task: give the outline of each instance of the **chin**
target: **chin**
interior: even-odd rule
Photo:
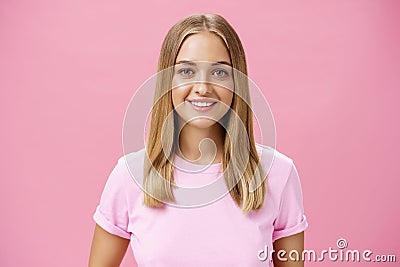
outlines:
[[[216,125],[217,124],[219,124],[219,122],[215,121],[216,120],[202,118],[198,118],[193,120],[186,124],[192,127],[195,127],[201,129],[206,129]]]

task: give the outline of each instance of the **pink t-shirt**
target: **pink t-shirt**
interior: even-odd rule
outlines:
[[[132,177],[132,173],[140,173],[143,168],[144,149],[120,158],[110,175],[103,191],[100,202],[93,216],[96,223],[110,233],[130,240],[131,245],[138,267],[191,266],[227,266],[231,267],[256,266],[273,266],[269,257],[265,260],[265,253],[269,254],[273,248],[272,244],[277,239],[304,231],[309,226],[304,214],[302,192],[299,176],[292,159],[269,147],[257,145],[258,153],[262,152],[261,161],[267,165],[264,155],[274,155],[267,176],[267,193],[263,208],[258,211],[252,211],[245,216],[228,193],[210,204],[194,208],[180,208],[166,204],[161,208],[151,208],[143,206],[143,193],[138,184],[138,179]],[[190,174],[175,167],[174,176],[176,184],[189,187],[208,184],[217,180],[222,174],[222,163],[212,165],[200,173]],[[199,167],[179,157],[175,157],[175,166],[194,167]]]

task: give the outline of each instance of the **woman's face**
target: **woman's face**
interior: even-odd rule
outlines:
[[[174,71],[172,94],[172,100],[175,110],[184,123],[200,128],[207,128],[212,126],[224,116],[229,109],[231,105],[233,97],[233,89],[234,85],[233,80],[231,63],[229,53],[222,39],[214,33],[206,32],[189,35],[183,43],[177,56]]]

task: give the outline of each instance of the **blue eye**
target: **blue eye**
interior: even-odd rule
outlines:
[[[188,68],[185,68],[178,70],[178,74],[179,74],[186,77],[190,76],[194,74],[194,71],[192,69]]]
[[[217,76],[218,77],[224,77],[229,76],[229,75],[227,71],[222,69],[218,69],[219,70],[215,70],[213,73],[213,75]]]

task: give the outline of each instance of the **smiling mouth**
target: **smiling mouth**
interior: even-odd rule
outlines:
[[[217,102],[206,100],[208,101],[199,101],[193,100],[195,101],[186,100],[185,102],[189,103],[192,107],[195,110],[201,112],[205,112],[211,110]]]
[[[213,105],[217,103],[218,102],[202,102],[192,101],[188,101],[193,105],[199,107],[208,107]]]

